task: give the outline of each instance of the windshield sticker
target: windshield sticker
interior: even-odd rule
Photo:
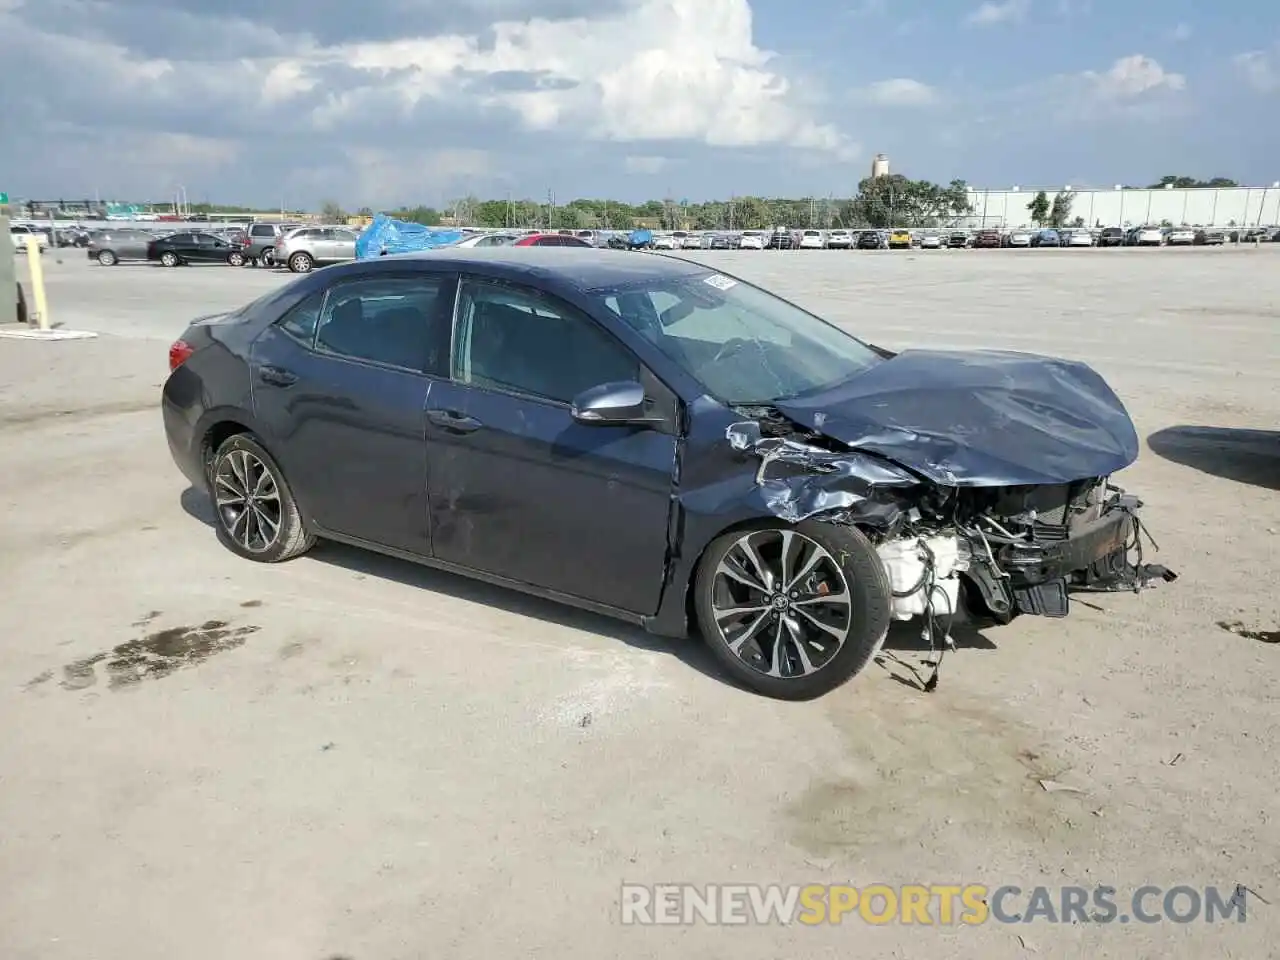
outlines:
[[[723,275],[714,274],[703,279],[705,283],[712,286],[721,291],[726,291],[737,285],[737,281]]]

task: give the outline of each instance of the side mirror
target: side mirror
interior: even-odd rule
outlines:
[[[661,418],[647,416],[645,389],[639,382],[623,381],[602,384],[585,390],[576,397],[571,406],[571,414],[575,421],[585,425],[641,425],[661,422]]]

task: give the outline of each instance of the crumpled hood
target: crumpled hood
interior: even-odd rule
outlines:
[[[799,400],[779,401],[773,405],[790,419],[855,448],[883,456],[940,485],[963,487],[1054,484],[1113,474],[1136,461],[1139,448],[1137,433],[1125,407],[1105,381],[1090,366],[1077,362],[1007,351],[949,351],[908,349],[827,392]]]

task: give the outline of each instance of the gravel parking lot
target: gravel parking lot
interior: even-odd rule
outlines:
[[[1090,361],[1126,400],[1145,442],[1141,460],[1119,480],[1147,501],[1146,519],[1177,582],[1140,595],[1098,594],[1061,622],[1026,618],[971,639],[946,662],[935,693],[917,691],[892,657],[820,702],[787,705],[732,688],[695,644],[669,645],[614,622],[338,546],[271,568],[240,561],[216,543],[206,508],[169,461],[157,407],[168,345],[192,316],[238,305],[290,277],[258,269],[95,266],[72,254],[45,262],[54,323],[101,333],[97,340],[38,343],[0,339],[0,583],[0,939],[6,959],[271,957],[276,960],[529,956],[580,957],[1139,957],[1274,956],[1280,906],[1280,822],[1276,802],[1280,601],[1280,245],[1243,249],[691,254],[765,285],[885,346],[1009,347]],[[897,926],[621,927],[617,918],[621,882],[1072,885],[1249,887],[1247,924]],[[891,633],[890,652],[912,663],[914,630]]]

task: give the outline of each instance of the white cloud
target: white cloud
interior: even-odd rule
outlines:
[[[594,19],[494,23],[490,45],[479,35],[452,35],[315,48],[275,67],[299,85],[326,67],[351,67],[378,82],[358,94],[337,94],[316,117],[326,128],[367,107],[369,99],[393,95],[408,109],[424,102],[473,97],[481,108],[511,111],[528,130],[573,129],[595,139],[621,141],[684,140],[734,148],[778,144],[849,154],[855,149],[835,126],[814,119],[784,73],[771,67],[772,54],[754,45],[749,0],[640,0],[630,8]],[[528,89],[485,90],[486,78],[526,77]]]
[[[1262,93],[1269,93],[1280,89],[1280,72],[1269,56],[1260,50],[1237,55],[1234,59],[1235,66],[1240,75],[1251,88]]]
[[[659,173],[668,167],[670,163],[670,159],[660,156],[626,156],[624,163],[624,169],[628,174],[639,175],[653,175]]]
[[[866,91],[867,98],[874,103],[887,106],[927,106],[935,104],[941,99],[936,89],[922,82],[908,78],[894,78],[872,84]]]
[[[992,25],[1007,22],[1020,21],[1025,18],[1029,8],[1029,0],[988,0],[971,12],[967,18],[967,22],[976,25]]]
[[[1140,54],[1134,54],[1116,60],[1106,73],[1087,71],[1082,75],[1091,85],[1095,95],[1104,100],[1126,100],[1161,91],[1182,91],[1186,86],[1186,78],[1181,74],[1168,72],[1155,60]]]

